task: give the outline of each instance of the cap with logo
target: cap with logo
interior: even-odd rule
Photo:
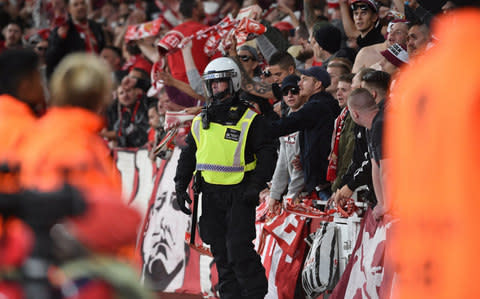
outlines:
[[[409,57],[407,52],[406,49],[399,44],[397,42],[385,50],[380,53],[391,63],[397,67],[399,67],[406,63],[408,63]]]

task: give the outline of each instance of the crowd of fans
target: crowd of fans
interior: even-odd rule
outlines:
[[[52,111],[31,136],[34,148],[36,139],[53,133],[53,126],[71,132],[89,117],[94,118],[100,135],[110,147],[149,147],[153,151],[165,135],[164,120],[167,111],[186,111],[195,115],[208,103],[208,95],[200,82],[204,67],[215,58],[228,55],[239,66],[241,73],[241,99],[250,103],[252,108],[264,115],[269,124],[268,136],[278,138],[279,157],[267,199],[271,211],[278,212],[283,195],[295,196],[302,192],[315,193],[322,199],[341,204],[352,196],[359,187],[366,186],[357,195],[370,204],[377,220],[390,210],[390,204],[385,195],[385,177],[387,170],[382,144],[384,111],[389,107],[389,94],[398,72],[416,56],[428,54],[428,49],[435,41],[430,32],[430,24],[436,17],[414,0],[406,2],[399,0],[276,0],[219,0],[211,1],[189,0],[139,1],[122,0],[58,0],[16,1],[0,0],[0,53],[23,48],[30,49],[38,55],[40,70],[39,84],[19,87],[44,96],[47,107],[39,101],[30,104],[40,116],[49,106]],[[96,53],[107,66],[113,83],[105,94],[80,94],[91,99],[76,99],[72,96],[58,90],[69,86],[60,80],[76,75],[67,70],[61,75],[55,75],[65,57],[76,52]],[[236,36],[231,35],[225,38],[230,46],[211,55],[204,51],[206,39],[193,38],[180,49],[170,46],[169,41],[188,37],[217,23],[230,13],[234,18],[243,9],[247,9],[249,17],[267,28],[266,33],[237,46]],[[134,39],[125,38],[130,27],[159,19],[163,21],[154,36]],[[24,153],[34,173],[45,160],[32,151]],[[81,107],[87,110],[84,117],[69,117],[68,105]],[[443,14],[464,5],[466,1],[445,1]],[[39,147],[38,152],[54,155],[55,151]],[[95,117],[97,112],[104,118],[104,125]],[[40,181],[28,182],[24,185],[43,185]],[[64,137],[53,136],[53,141]]]
[[[241,8],[253,5],[261,12],[254,16],[269,28],[266,34],[238,48],[236,54],[246,73],[244,80],[258,83],[244,86],[245,98],[269,109],[265,104],[265,99],[269,100],[269,104],[283,103],[279,86],[285,76],[294,73],[297,68],[307,69],[312,66],[321,66],[327,70],[333,82],[325,90],[335,97],[339,76],[369,67],[392,73],[420,48],[430,41],[428,25],[432,17],[414,0],[407,6],[397,1],[354,1],[351,5],[346,1],[281,1],[241,2],[232,0],[223,2],[175,1],[141,1],[131,2],[77,0],[73,1],[3,1],[0,10],[2,17],[1,29],[4,37],[0,44],[0,50],[26,47],[33,49],[40,57],[45,93],[48,99],[47,82],[58,63],[68,54],[79,51],[96,53],[106,60],[110,66],[115,85],[111,102],[105,112],[107,125],[101,134],[115,146],[126,147],[139,147],[145,145],[148,139],[148,109],[157,106],[157,114],[163,115],[166,110],[177,110],[203,105],[204,97],[200,77],[206,64],[215,57],[234,54],[217,52],[212,57],[203,52],[205,41],[195,39],[180,50],[168,52],[165,61],[156,48],[158,41],[174,32],[183,38],[216,23],[227,14],[236,15]],[[129,26],[141,24],[159,18],[163,20],[157,35],[135,40],[124,39]],[[147,95],[153,79],[163,81],[163,88]],[[284,116],[288,110],[286,104],[273,107]],[[164,66],[155,69],[156,76],[150,76],[153,64],[158,61]],[[293,65],[287,65],[287,56],[292,57]],[[273,84],[274,88],[261,88],[257,86]],[[150,133],[150,142],[155,134]],[[269,50],[264,44],[272,45]]]

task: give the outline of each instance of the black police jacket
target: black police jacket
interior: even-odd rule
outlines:
[[[254,185],[259,189],[266,187],[266,182],[270,181],[276,165],[277,153],[271,138],[267,134],[267,125],[262,115],[257,115],[254,119],[248,132],[245,153],[245,163],[253,162],[255,156],[257,160],[256,168],[252,171],[246,173],[244,179],[238,186],[246,184]],[[239,101],[237,97],[233,97],[214,105],[209,106],[207,110],[208,116],[208,121],[224,125],[236,124],[241,118],[247,108],[245,104]],[[196,152],[197,148],[193,137],[190,131],[185,140],[187,145],[182,150],[177,167],[176,174],[174,179],[177,189],[185,190],[192,178],[196,165]],[[218,185],[205,183],[202,187],[203,191],[222,191],[231,190],[232,186]],[[236,110],[229,109],[237,106]]]

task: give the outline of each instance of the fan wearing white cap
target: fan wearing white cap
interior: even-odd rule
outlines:
[[[409,62],[409,57],[406,49],[402,46],[398,44],[394,44],[386,50],[381,52],[381,53],[384,58],[380,63],[381,70],[382,70],[390,74],[392,74],[396,72],[398,68],[405,64]]]
[[[265,120],[239,99],[238,93],[240,89],[241,75],[237,64],[227,57],[212,60],[204,70],[203,80],[208,98],[206,108],[193,119],[191,131],[186,139],[187,146],[182,149],[175,178],[176,194],[176,201],[180,209],[187,214],[192,213],[186,204],[193,202],[186,191],[195,171],[195,189],[202,193],[202,210],[199,225],[200,236],[210,247],[218,270],[220,298],[238,298],[240,293],[246,298],[264,298],[267,292],[268,284],[260,258],[254,249],[253,242],[255,235],[255,208],[259,201],[259,192],[266,188],[266,182],[270,181],[276,164],[276,149],[271,138],[266,136],[267,130]]]
[[[389,23],[387,31],[387,36],[385,42],[376,44],[370,46],[364,47],[359,51],[356,57],[352,72],[356,73],[362,69],[373,65],[384,58],[380,53],[385,50],[392,45],[396,43],[403,45],[407,45],[408,33],[409,29],[408,26],[408,22],[405,20],[394,20]]]

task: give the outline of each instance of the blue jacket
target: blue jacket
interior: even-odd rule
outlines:
[[[341,111],[337,101],[328,93],[323,91],[312,95],[308,101],[299,111],[291,113],[287,116],[271,123],[270,130],[272,137],[280,137],[292,133],[296,131],[300,131],[300,139],[301,161],[305,179],[305,189],[309,192],[313,191],[316,186],[326,184],[326,175],[328,164],[328,158],[331,148],[331,140],[334,127],[334,121]]]

